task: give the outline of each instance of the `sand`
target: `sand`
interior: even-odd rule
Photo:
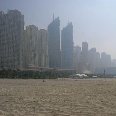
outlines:
[[[0,116],[116,116],[116,79],[87,79],[73,80],[69,79],[51,80],[47,80],[44,82],[41,80],[31,80],[33,79],[25,80],[18,79],[14,80],[6,79],[1,79],[0,82]]]

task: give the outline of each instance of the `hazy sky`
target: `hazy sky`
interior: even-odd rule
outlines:
[[[89,48],[93,47],[97,47],[97,51],[103,52],[104,51],[112,55],[112,58],[116,58],[116,0],[0,0],[0,10],[6,11],[9,9],[17,9],[21,11],[25,16],[25,23],[26,25],[33,24],[37,25],[40,28],[46,28],[46,30],[48,25],[52,20],[52,16],[54,12],[55,17],[59,16],[61,21],[61,30],[70,20],[73,24],[74,28],[74,39],[75,45],[81,45],[82,40],[83,41],[87,41],[89,44]]]

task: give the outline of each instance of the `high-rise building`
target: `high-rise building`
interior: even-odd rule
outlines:
[[[24,34],[24,43],[23,48],[24,46],[23,53],[24,58],[23,63],[25,68],[32,67],[38,67],[38,61],[39,57],[38,59],[39,54],[38,43],[39,43],[38,32],[38,27],[37,27],[34,25],[30,25],[28,26],[27,26],[25,31]]]
[[[111,55],[107,54],[107,61],[106,59],[107,63],[107,67],[111,67]]]
[[[6,13],[2,12],[0,12],[0,68],[3,69],[1,68],[8,69],[21,69],[22,67],[22,44],[23,40],[24,24],[24,17],[21,13],[20,11],[16,10],[10,10]]]
[[[80,58],[81,56],[80,60],[81,58],[80,63],[80,72],[85,73],[88,71],[88,43],[86,42],[82,42],[82,50]]]
[[[40,56],[41,58],[39,62],[40,62],[40,66],[43,67],[49,67],[49,63],[48,52],[48,35],[47,30],[43,29],[40,29],[39,32],[39,43],[41,43],[37,46],[39,46],[39,50],[37,51],[40,51]]]
[[[88,43],[86,42],[82,42],[82,53],[85,55],[89,54],[88,53]]]
[[[107,54],[104,52],[102,52],[101,55],[101,63],[103,68],[111,67],[111,56]]]
[[[49,61],[49,67],[54,68],[60,68],[61,66],[61,58],[60,43],[60,22],[59,17],[55,19],[53,17],[53,21],[49,24],[48,29],[48,47]]]
[[[96,48],[91,48],[88,53],[88,67],[91,73],[94,73],[96,66]]]
[[[101,66],[101,62],[100,53],[98,52],[96,52],[96,59],[95,57],[96,63],[96,68],[102,67]]]
[[[23,63],[25,68],[27,68],[27,69],[31,67],[37,68],[42,67],[48,67],[48,40],[47,31],[43,29],[38,30],[38,26],[37,28],[35,25],[31,25],[27,26],[25,31],[24,34],[25,32],[24,36],[25,34],[23,49],[24,47],[23,52],[24,50],[23,54],[24,58],[23,62],[25,63]]]
[[[74,67],[76,71],[76,72],[80,73],[80,64],[79,66],[80,62],[81,58],[80,60],[81,51],[81,47],[77,46],[74,47],[74,52],[73,57],[74,55],[73,63]]]
[[[61,60],[62,58],[61,63],[62,61],[61,65],[62,63],[62,68],[68,69],[72,69],[73,67],[73,27],[72,23],[68,23],[68,25],[62,29],[61,38],[61,56],[62,57]]]
[[[116,59],[113,59],[111,65],[112,63],[112,67],[116,67]]]

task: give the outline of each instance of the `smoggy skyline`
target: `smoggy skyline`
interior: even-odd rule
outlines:
[[[79,45],[80,46],[83,41],[87,41],[89,44],[89,48],[96,47],[97,51],[104,52],[105,52],[112,55],[112,58],[116,58],[115,50],[116,48],[116,12],[115,14],[116,8],[116,1],[114,0],[19,0],[21,1],[15,0],[0,0],[0,10],[5,11],[9,9],[15,9],[20,10],[25,17],[25,25],[29,25],[32,24],[36,25],[40,28],[47,28],[48,24],[52,21],[53,12],[56,18],[58,16],[60,17],[61,25],[61,30],[65,25],[66,27],[67,23],[71,21],[73,23],[74,31],[74,41],[75,45]]]

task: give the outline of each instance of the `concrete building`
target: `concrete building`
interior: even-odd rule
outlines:
[[[39,57],[40,55],[40,60],[39,61],[40,65],[38,66],[45,67],[49,67],[49,63],[48,50],[48,35],[47,30],[43,29],[40,29],[39,32],[39,49],[40,53]]]
[[[61,58],[60,43],[60,22],[59,17],[55,19],[53,17],[53,21],[48,25],[48,47],[49,61],[49,67],[52,68],[61,68]]]
[[[102,65],[100,66],[104,68],[111,67],[111,56],[107,54],[104,52],[102,52],[101,55],[101,63]]]
[[[86,42],[82,42],[82,53],[85,55],[89,54],[88,53],[88,43]]]
[[[20,11],[16,10],[10,10],[6,13],[2,12],[0,12],[0,69],[21,69],[22,67],[22,44],[23,40],[24,24],[24,15],[22,15]]]
[[[88,43],[86,42],[82,42],[82,50],[80,58],[81,56],[80,60],[81,58],[80,63],[80,71],[81,73],[85,73],[88,72]]]
[[[35,68],[44,67],[48,67],[48,42],[47,31],[43,29],[38,30],[38,29],[39,28],[34,25],[31,25],[27,26],[25,31],[24,33],[24,37],[23,52],[23,62],[25,69],[31,68],[31,67]]]
[[[101,60],[100,53],[98,52],[96,52],[96,60],[95,58],[96,62],[96,68],[102,67],[101,66]]]
[[[112,59],[112,64],[111,62],[112,67],[116,67],[116,59]]]
[[[62,68],[67,69],[72,69],[73,67],[73,27],[72,23],[68,23],[68,25],[62,29],[61,36],[61,55],[62,59],[61,57],[62,61],[61,59],[62,63],[60,64],[62,64]]]
[[[38,53],[39,55],[38,51],[39,53],[37,46],[38,46],[37,43],[39,43],[38,40],[38,27],[37,27],[33,25],[30,25],[26,27],[26,29],[24,33],[24,46],[23,44],[24,50],[23,48],[24,54],[23,53],[24,59],[23,61],[25,63],[23,63],[25,68],[27,68],[31,66],[34,67],[38,67]]]
[[[96,66],[96,48],[91,48],[88,53],[88,69],[89,69],[91,73],[94,73]]]
[[[73,57],[74,55],[73,61],[73,65],[77,73],[80,73],[80,64],[79,66],[80,62],[81,58],[80,60],[81,52],[81,47],[77,46],[74,47],[74,52]]]

